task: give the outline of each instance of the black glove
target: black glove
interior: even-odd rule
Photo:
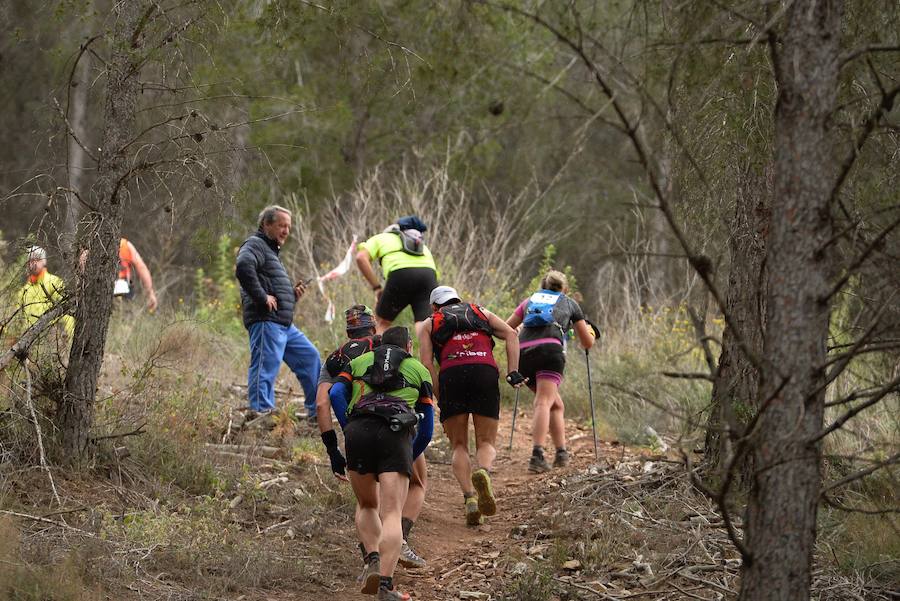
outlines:
[[[525,382],[526,378],[519,372],[514,370],[508,373],[506,377],[507,382],[514,387]]]
[[[347,463],[339,448],[336,434],[334,429],[321,433],[321,437],[328,453],[333,473],[338,474],[342,476],[346,474],[345,470]]]

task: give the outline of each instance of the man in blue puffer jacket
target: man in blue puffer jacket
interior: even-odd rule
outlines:
[[[236,262],[236,276],[240,283],[243,321],[249,332],[251,355],[248,377],[248,394],[251,409],[262,412],[275,409],[274,383],[283,360],[299,379],[305,395],[305,403],[310,421],[314,422],[316,411],[315,400],[317,379],[321,365],[318,351],[300,330],[292,324],[295,304],[305,291],[303,282],[293,284],[279,258],[279,252],[291,231],[291,212],[285,208],[273,205],[265,208],[259,215],[259,230],[241,245]]]

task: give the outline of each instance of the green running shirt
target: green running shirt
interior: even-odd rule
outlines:
[[[432,381],[430,373],[422,363],[413,357],[407,357],[400,365],[400,372],[404,377],[408,386],[395,391],[390,391],[390,394],[403,400],[413,409],[418,401],[426,404],[433,404],[432,397]],[[342,372],[339,377],[346,381],[352,381],[352,396],[347,411],[348,416],[362,396],[367,392],[368,385],[360,379],[373,364],[375,356],[374,352],[368,352],[351,361],[349,365],[349,372]]]

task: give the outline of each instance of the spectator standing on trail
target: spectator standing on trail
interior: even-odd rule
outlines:
[[[533,449],[528,468],[531,473],[547,472],[551,468],[544,456],[543,446],[549,430],[556,451],[553,467],[563,467],[568,464],[569,456],[566,447],[564,416],[564,404],[558,390],[562,381],[566,359],[566,333],[573,326],[582,347],[587,350],[593,345],[594,336],[580,306],[567,295],[568,287],[566,276],[562,272],[550,270],[542,279],[539,290],[519,305],[507,320],[508,325],[514,328],[523,325],[519,334],[520,350],[520,372],[529,380],[529,386],[535,393],[533,424]]]
[[[37,246],[29,247],[26,265],[27,279],[18,296],[20,301],[20,308],[27,328],[34,325],[39,319],[43,315],[63,300],[65,287],[63,281],[59,276],[49,273],[47,266],[47,255],[44,248]],[[69,315],[62,315],[58,320],[71,340],[74,330],[74,318]]]
[[[420,344],[420,359],[431,371],[440,414],[440,420],[452,446],[452,470],[463,491],[466,521],[472,527],[484,522],[483,516],[495,515],[497,508],[489,474],[496,455],[495,443],[498,429],[500,400],[499,370],[493,356],[494,336],[505,340],[507,356],[507,381],[514,387],[522,386],[526,379],[518,372],[519,342],[515,330],[497,316],[480,306],[463,302],[455,288],[440,285],[431,292],[430,301],[434,314],[424,322],[419,334]],[[475,434],[476,454],[476,470],[472,470],[469,454],[468,416],[471,415]],[[439,363],[439,374],[435,374],[434,359]]]
[[[293,284],[279,257],[279,252],[291,232],[291,212],[287,209],[273,205],[261,210],[258,221],[259,229],[241,245],[236,262],[236,276],[240,284],[243,322],[249,333],[251,356],[248,374],[248,395],[251,410],[267,413],[275,408],[274,384],[282,362],[286,363],[298,378],[305,394],[304,402],[311,422],[316,422],[316,379],[322,364],[318,351],[302,332],[292,324],[295,304],[306,291],[303,282]]]
[[[407,216],[401,218],[381,233],[370,238],[359,246],[356,262],[363,276],[375,292],[377,303],[375,309],[377,332],[384,332],[406,306],[411,306],[417,326],[430,315],[429,294],[437,285],[437,269],[430,251],[424,243],[423,235],[427,228],[426,224],[416,216]],[[385,281],[383,287],[372,266],[373,259],[380,262]]]
[[[132,243],[123,237],[119,246],[119,268],[113,294],[130,300],[136,295],[132,285],[133,279],[132,270],[136,271],[147,299],[147,309],[152,312],[156,310],[158,303],[150,271],[140,254]]]
[[[333,385],[338,381],[340,373],[347,371],[350,361],[380,345],[381,337],[375,334],[375,323],[371,309],[364,305],[354,305],[345,311],[347,342],[330,354],[324,363],[319,375],[316,398],[316,413],[322,440],[328,451],[333,473],[340,479],[346,480],[345,470],[346,462],[338,447],[336,434],[332,426],[331,415],[332,408],[329,393]],[[403,537],[399,562],[405,567],[423,568],[428,565],[408,544],[410,532],[423,506],[426,489],[427,471],[424,454],[419,454],[414,460],[407,498],[404,504],[401,517]],[[334,412],[342,428],[347,424],[346,404],[334,407]]]
[[[431,439],[433,428],[432,383],[429,371],[417,360],[409,355],[413,345],[408,329],[403,327],[391,327],[383,333],[381,346],[351,361],[349,367],[331,389],[331,397],[335,403],[348,403],[348,423],[345,429],[345,441],[350,479],[359,507],[356,516],[357,529],[366,554],[365,565],[361,577],[363,593],[376,594],[378,600],[405,601],[410,596],[393,588],[393,574],[401,552],[402,540],[401,512],[407,496],[412,467],[413,457],[423,451]]]

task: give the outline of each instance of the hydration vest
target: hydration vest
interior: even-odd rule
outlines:
[[[411,355],[395,345],[383,345],[374,349],[374,358],[373,363],[362,376],[353,379],[360,380],[365,384],[361,395],[357,402],[348,407],[348,416],[353,417],[366,414],[373,414],[388,418],[399,413],[415,414],[413,410],[405,400],[390,393],[407,387],[408,383],[400,370],[401,363]]]
[[[558,324],[554,317],[553,310],[557,303],[564,295],[560,292],[541,289],[532,295],[529,299],[524,311],[523,323],[524,327],[544,327],[550,325]]]
[[[326,370],[331,378],[336,378],[342,371],[346,371],[350,362],[356,358],[380,345],[380,336],[374,336],[350,340],[330,354],[326,360],[325,364]]]
[[[406,230],[398,230],[393,232],[400,236],[402,247],[402,251],[408,254],[418,256],[424,256],[424,240],[420,232],[418,236],[411,234]],[[417,230],[409,230],[417,232]]]
[[[494,346],[493,331],[485,314],[478,306],[468,303],[456,303],[441,308],[432,315],[432,329],[431,338],[434,345],[434,355],[442,368],[468,364],[486,364],[496,367],[492,351]]]

